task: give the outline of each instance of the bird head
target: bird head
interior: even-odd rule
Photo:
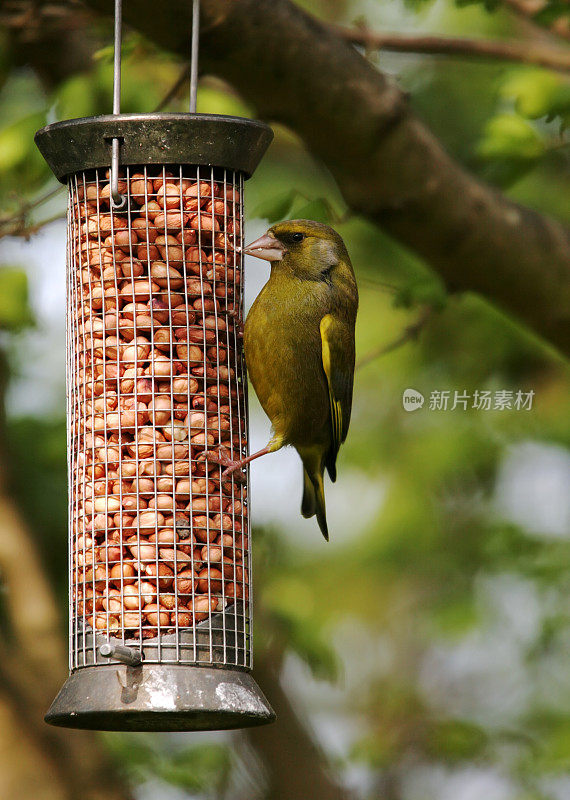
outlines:
[[[330,226],[313,221],[300,219],[281,222],[274,225],[262,236],[243,249],[245,253],[271,262],[272,268],[278,265],[290,270],[299,278],[311,280],[328,280],[337,266],[350,266],[350,261],[346,247],[340,235]]]

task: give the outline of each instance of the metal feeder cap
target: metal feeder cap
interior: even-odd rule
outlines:
[[[121,166],[159,164],[193,165],[223,168],[244,173],[246,178],[252,175],[273,138],[273,130],[263,122],[232,116],[180,113],[154,113],[150,114],[124,114],[82,118],[50,124],[36,133],[35,142],[56,177],[64,184],[68,175],[91,169],[109,167],[111,159],[111,141],[117,137],[120,141],[120,162]]]

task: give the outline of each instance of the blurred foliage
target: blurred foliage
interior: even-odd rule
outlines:
[[[165,87],[176,80],[180,68],[175,61],[155,51],[144,43],[138,36],[131,34],[126,39],[123,51],[121,106],[122,113],[147,112],[152,111],[162,99]],[[98,51],[95,55],[93,69],[89,72],[72,76],[59,87],[55,99],[57,119],[64,119],[110,113],[112,106],[113,66],[112,58],[113,51],[111,46]]]
[[[65,534],[67,511],[67,485],[65,420],[60,417],[54,420],[37,417],[18,417],[10,422],[7,432],[7,454],[11,468],[10,475],[12,491],[19,503],[25,518],[34,531],[38,531],[38,544],[45,564],[57,588],[63,610],[67,605],[67,542]]]
[[[538,166],[553,152],[560,151],[567,155],[570,151],[570,140],[564,135],[570,122],[570,81],[566,78],[540,69],[518,68],[510,73],[501,83],[499,91],[499,110],[486,124],[483,135],[477,149],[478,156],[489,165],[484,174],[500,186],[509,186],[517,181],[528,171]]]
[[[249,217],[260,227],[286,217],[306,216],[335,224],[346,239],[360,282],[361,306],[356,337],[359,357],[398,336],[426,304],[437,310],[418,339],[357,371],[351,432],[340,456],[338,484],[330,486],[331,546],[324,546],[312,521],[296,536],[293,525],[255,530],[256,651],[276,649],[295,670],[287,685],[295,705],[302,704],[311,723],[325,710],[342,734],[330,755],[342,768],[366,770],[361,800],[436,800],[487,795],[475,784],[475,773],[501,779],[501,800],[556,800],[568,796],[570,776],[570,680],[566,663],[570,639],[570,520],[566,482],[570,471],[569,369],[559,356],[476,296],[448,297],[438,277],[420,259],[367,222],[350,215],[328,171],[310,156],[292,132],[277,126],[274,144],[247,187]],[[392,72],[446,148],[468,168],[503,187],[511,197],[570,221],[568,198],[570,78],[526,66],[468,63],[456,59],[380,54],[378,63]],[[4,206],[37,195],[51,179],[33,144],[33,132],[48,120],[110,112],[112,92],[109,41],[102,39],[91,70],[71,77],[48,94],[32,71],[7,64],[0,36],[0,200]],[[12,488],[31,527],[65,610],[67,563],[65,555],[66,479],[64,411],[19,415],[20,371],[12,360],[12,408],[6,433]],[[113,734],[103,738],[133,785],[169,783],[190,797],[233,799],[231,779],[239,771],[232,744],[190,743],[184,738]],[[402,0],[391,4],[361,0],[305,0],[302,6],[336,23],[363,19],[371,28],[494,36],[522,36],[500,2]],[[53,332],[37,304],[30,309],[25,263],[16,264],[8,247],[0,269],[0,343],[9,354],[17,341],[20,358]],[[148,111],[157,105],[177,79],[183,65],[132,34],[124,45],[123,110]],[[431,392],[536,391],[531,411],[428,410]],[[252,115],[247,103],[217,82],[206,78],[199,89],[200,111]],[[410,386],[423,393],[427,404],[412,414],[402,410],[402,391]],[[536,19],[544,26],[568,11],[565,3],[551,3]],[[409,786],[413,775],[423,782],[420,795]],[[168,108],[185,107],[184,89]],[[365,497],[376,498],[371,512],[364,516]],[[463,776],[461,785],[447,782],[451,775]]]
[[[260,204],[252,210],[252,216],[266,219],[269,224],[285,219],[310,219],[330,225],[337,225],[341,222],[342,218],[326,197],[317,197],[311,198],[294,188],[284,193],[276,196]]]
[[[231,768],[231,760],[229,750],[223,745],[209,743],[180,748],[157,748],[156,737],[148,734],[105,734],[104,738],[118,766],[134,784],[139,784],[150,778],[162,780],[166,783],[192,794],[199,794],[205,798],[217,798],[222,797],[227,786]]]
[[[28,291],[28,279],[24,270],[17,268],[11,268],[3,265],[0,269],[0,331],[9,331],[14,332],[22,329],[33,323],[33,317],[29,306]]]

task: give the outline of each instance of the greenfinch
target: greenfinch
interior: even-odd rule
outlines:
[[[332,481],[336,481],[336,459],[340,445],[346,440],[351,414],[355,356],[355,326],[358,304],[358,290],[352,265],[345,245],[339,234],[327,225],[308,220],[290,220],[273,225],[265,234],[244,249],[245,253],[271,262],[271,276],[251,307],[244,328],[244,350],[249,377],[261,404],[272,424],[272,437],[265,448],[239,461],[224,460],[226,477],[253,459],[288,445],[295,447],[303,463],[303,494],[301,513],[307,518],[315,515],[326,541],[328,537],[323,479],[325,466]]]

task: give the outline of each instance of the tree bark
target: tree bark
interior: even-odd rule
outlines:
[[[130,800],[132,795],[93,733],[52,727],[43,722],[43,717],[68,674],[62,622],[53,593],[32,537],[18,508],[9,494],[5,451],[4,392],[9,374],[4,354],[0,352],[0,570],[2,597],[2,611],[0,636],[0,797],[13,800]]]
[[[132,796],[92,733],[54,728],[44,723],[43,716],[68,674],[60,619],[52,592],[26,526],[13,502],[0,488],[0,568],[7,607],[8,630],[3,630],[0,641],[0,797],[33,800],[127,800]]]
[[[282,660],[280,651],[270,647],[266,652],[256,654],[254,674],[270,701],[277,715],[277,721],[271,725],[248,729],[247,736],[262,760],[267,771],[268,787],[267,800],[307,800],[313,798],[320,800],[349,800],[353,796],[337,782],[329,772],[326,756],[322,752],[298,717],[279,681]]]
[[[570,232],[563,224],[512,202],[464,171],[411,111],[403,92],[328,28],[287,0],[202,0],[201,68],[228,81],[256,108],[260,117],[287,125],[302,137],[311,151],[330,168],[350,208],[372,220],[426,259],[444,280],[450,291],[474,291],[511,313],[564,352],[570,355]],[[157,12],[154,0],[131,0],[124,8],[125,21],[167,49],[188,57],[191,3],[187,0],[172,0]],[[112,0],[85,0],[89,6],[105,13],[112,13]]]

